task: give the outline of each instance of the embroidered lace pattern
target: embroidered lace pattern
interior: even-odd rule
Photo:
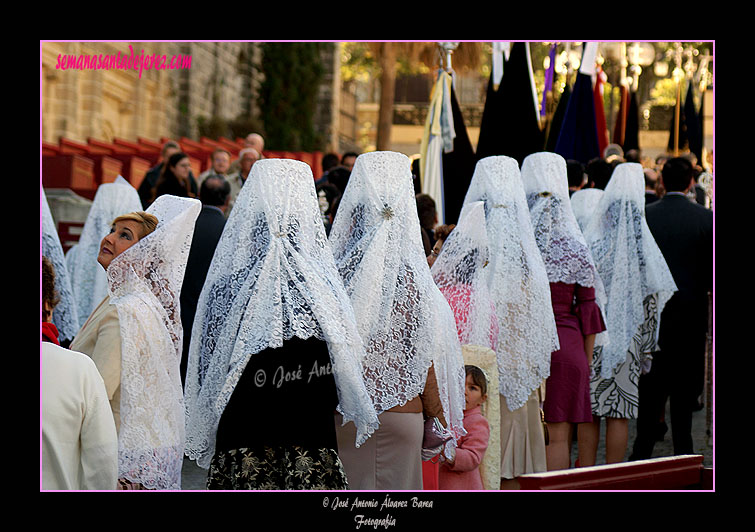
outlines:
[[[499,333],[496,351],[499,367],[499,389],[512,411],[524,406],[531,394],[550,374],[551,353],[560,349],[550,295],[550,286],[542,255],[537,247],[517,161],[507,156],[492,156],[478,161],[464,204],[482,200],[485,205],[486,225],[491,254],[487,279],[498,316]]]
[[[562,156],[549,152],[539,152],[527,156],[522,163],[521,173],[536,241],[543,256],[550,283],[561,282],[568,284],[577,284],[595,289],[596,301],[605,319],[606,298],[604,286],[595,266],[592,256],[573,212],[568,194],[568,185],[566,163]],[[606,331],[596,335],[595,345],[607,345],[609,336]]]
[[[125,181],[101,184],[97,190],[78,242],[66,254],[66,262],[71,278],[71,286],[76,301],[78,321],[83,326],[91,313],[108,293],[107,276],[105,269],[97,262],[100,246],[103,238],[109,233],[113,220],[120,215],[143,210],[137,191]]]
[[[122,339],[121,400],[121,425],[119,435],[119,476],[150,489],[179,489],[185,436],[183,396],[179,369],[182,347],[182,327],[180,319],[179,296],[196,220],[202,206],[198,200],[165,195],[157,198],[147,211],[158,218],[158,228],[113,259],[107,271],[110,301],[117,307]]]
[[[79,323],[74,293],[71,286],[71,280],[58,234],[44,191],[41,189],[41,253],[51,261],[55,270],[55,288],[60,299],[58,304],[53,311],[52,320],[58,331],[60,341],[73,339],[83,322]]]
[[[265,159],[255,164],[235,203],[215,252],[197,307],[190,346],[185,387],[187,436],[185,453],[201,467],[209,468],[215,449],[215,439],[220,418],[250,358],[263,349],[281,347],[286,339],[315,337],[328,343],[339,400],[338,409],[346,422],[354,422],[357,429],[356,446],[361,445],[378,426],[378,419],[362,378],[363,345],[357,329],[353,309],[337,271],[322,221],[311,170],[305,162],[282,159]]]
[[[665,304],[677,289],[668,266],[649,229],[644,214],[644,179],[641,165],[637,163],[623,163],[617,166],[585,231],[585,237],[607,292],[606,325],[612,342],[602,349],[601,377],[608,378],[616,367],[626,360],[632,340],[645,320],[644,300],[653,294],[656,300],[654,321],[658,322]]]
[[[570,198],[570,202],[576,219],[580,228],[584,232],[588,222],[604,192],[602,189],[594,188],[588,188],[575,191]]]
[[[486,276],[489,259],[489,251],[485,220],[484,202],[474,202],[464,206],[460,215],[459,222],[443,244],[441,251],[431,269],[434,281],[449,303],[454,312],[459,340],[462,345],[471,344],[490,347],[495,350],[498,334],[498,323]]]
[[[364,379],[376,409],[380,413],[415,398],[424,388],[428,369],[433,363],[445,418],[456,439],[463,435],[464,382],[465,378],[461,349],[451,308],[433,280],[424,253],[408,157],[396,152],[370,152],[358,156],[338,209],[330,235],[337,266],[354,307],[358,326],[367,352],[364,362]]]

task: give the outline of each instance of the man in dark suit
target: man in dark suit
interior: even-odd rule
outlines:
[[[693,183],[693,167],[686,158],[671,158],[664,164],[660,178],[666,193],[660,200],[646,206],[647,223],[669,267],[678,289],[662,311],[659,334],[659,352],[654,353],[650,372],[640,377],[639,402],[639,414],[637,422],[637,435],[630,460],[651,458],[658,424],[664,412],[667,398],[670,402],[671,429],[675,455],[693,453],[691,429],[693,411],[697,408],[697,399],[703,389],[706,335],[708,327],[708,293],[712,292],[713,276],[713,212],[690,200],[686,195]]]
[[[225,213],[229,203],[231,187],[227,180],[221,176],[211,175],[204,180],[201,185],[199,198],[203,205],[196,222],[180,297],[181,317],[184,334],[183,351],[180,367],[182,382],[184,382],[187,368],[187,360],[194,318],[199,297],[218,242],[222,234],[226,220]]]

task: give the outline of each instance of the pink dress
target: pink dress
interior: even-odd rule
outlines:
[[[457,447],[454,465],[450,467],[445,461],[441,463],[439,469],[439,490],[484,490],[482,479],[479,467],[482,461],[488,445],[490,430],[488,422],[482,414],[479,406],[469,410],[465,410],[463,423],[468,434],[460,439]]]
[[[441,287],[440,290],[448,302],[454,314],[460,341],[465,344],[465,336],[469,334],[467,323],[469,318],[470,300],[472,295],[470,286],[459,284],[458,285],[446,286]],[[499,331],[499,327],[494,304],[491,299],[489,317],[490,317],[488,341],[484,346],[496,350]]]
[[[594,288],[587,288],[577,284],[550,283],[552,304],[557,327],[560,349],[552,354],[550,375],[546,381],[546,391],[543,409],[546,422],[563,422],[580,423],[592,421],[592,414],[590,392],[590,371],[584,347],[584,336],[604,331],[606,327],[595,299]]]

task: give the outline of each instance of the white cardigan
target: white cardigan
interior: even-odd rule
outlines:
[[[118,461],[118,443],[115,425],[103,380],[91,358],[85,355],[48,342],[41,342],[41,374],[42,490],[115,490],[117,485]]]

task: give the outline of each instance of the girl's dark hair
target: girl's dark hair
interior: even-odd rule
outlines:
[[[436,227],[434,232],[435,240],[443,240],[445,241],[456,226],[455,224],[444,224]]]
[[[55,272],[53,264],[46,256],[42,256],[42,303],[47,302],[52,309],[58,304],[60,300],[58,292],[55,288]]]
[[[465,365],[465,371],[466,375],[471,375],[474,383],[481,388],[481,395],[485,396],[487,393],[487,380],[484,373],[479,367],[472,365]]]

